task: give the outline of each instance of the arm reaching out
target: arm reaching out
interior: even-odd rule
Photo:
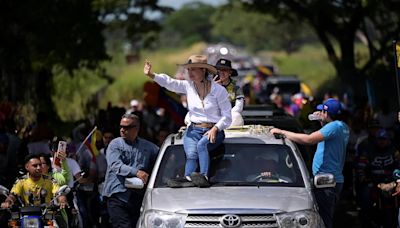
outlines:
[[[296,142],[296,143],[308,145],[313,145],[318,143],[324,140],[324,137],[320,131],[316,131],[310,134],[296,133],[276,128],[273,128],[269,131],[273,134],[281,134],[288,138],[289,139]]]

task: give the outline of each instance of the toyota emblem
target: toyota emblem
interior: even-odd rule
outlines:
[[[230,214],[222,216],[220,222],[223,227],[230,228],[239,227],[241,225],[241,221],[239,216],[237,215]]]

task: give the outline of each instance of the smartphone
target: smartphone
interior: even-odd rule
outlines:
[[[220,76],[219,75],[215,75],[217,76],[214,78],[214,81],[216,81],[220,80]]]
[[[56,152],[55,151],[54,160],[55,165],[60,166],[61,166],[61,162],[58,156],[58,153],[61,152],[66,152],[67,144],[67,142],[65,141],[59,141],[58,146],[58,148]]]

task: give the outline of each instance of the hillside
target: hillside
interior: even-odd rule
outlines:
[[[67,121],[71,121],[78,120],[87,116],[88,104],[90,99],[98,99],[99,107],[93,108],[105,108],[109,101],[115,106],[128,107],[129,101],[134,98],[141,100],[143,97],[143,85],[148,79],[143,73],[143,62],[147,59],[152,62],[154,72],[163,72],[171,75],[175,75],[177,67],[176,64],[185,62],[190,55],[202,52],[206,45],[205,43],[198,43],[184,49],[167,49],[150,51],[148,50],[142,52],[139,61],[132,64],[127,64],[124,56],[120,53],[114,55],[112,61],[104,64],[107,74],[111,76],[114,80],[110,85],[105,80],[98,77],[95,72],[80,71],[75,73],[75,77],[66,77],[60,73],[55,79],[56,89],[53,100],[56,104],[57,111],[62,120]],[[271,52],[265,51],[258,53],[262,57],[267,57],[273,61],[276,65],[280,74],[295,74],[315,91],[325,82],[333,78],[334,74],[334,69],[328,61],[322,46],[310,45],[302,47],[300,50],[289,55],[284,52]]]

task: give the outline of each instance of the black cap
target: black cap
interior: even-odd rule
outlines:
[[[231,76],[237,76],[238,74],[237,70],[233,69],[231,65],[231,61],[223,58],[222,58],[218,60],[215,66],[218,69],[230,69],[231,71]]]

